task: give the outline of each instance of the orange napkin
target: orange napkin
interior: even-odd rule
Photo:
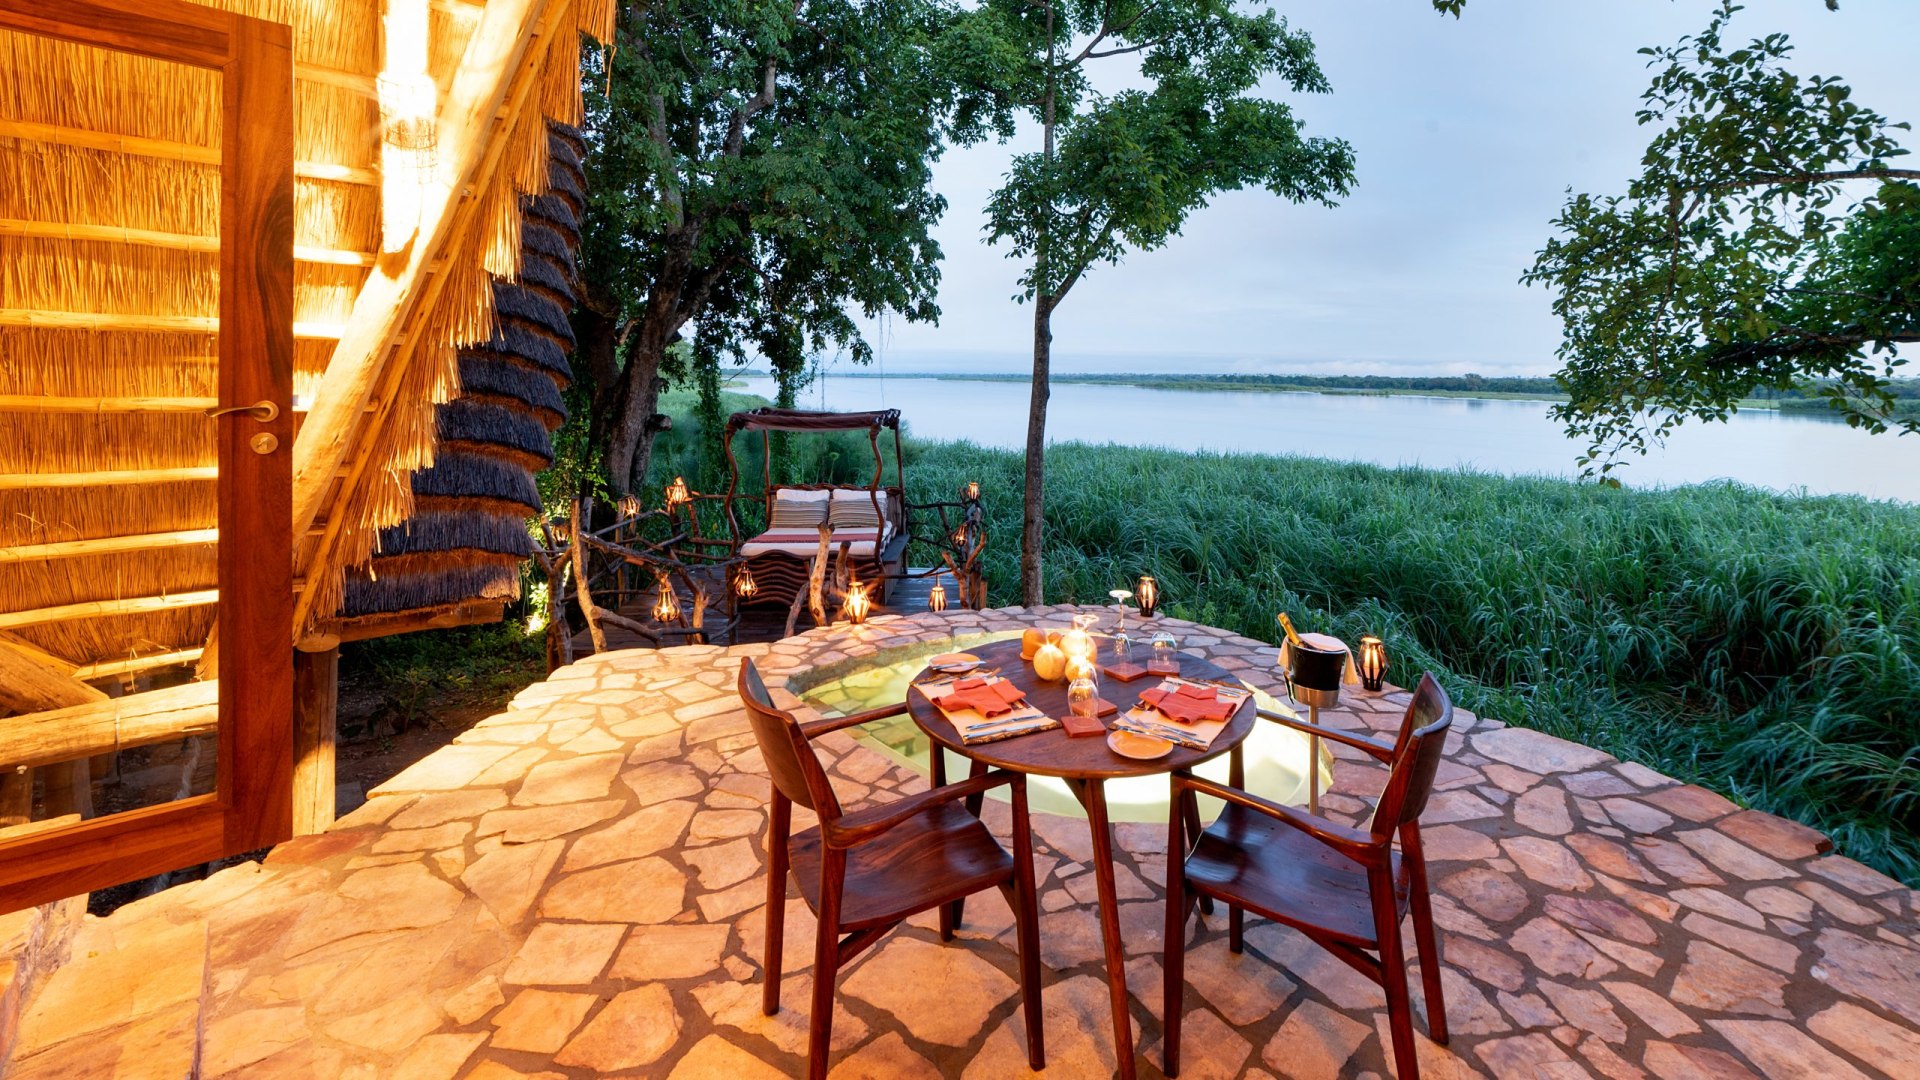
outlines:
[[[1171,719],[1189,723],[1226,720],[1238,707],[1239,701],[1223,701],[1212,688],[1193,685],[1183,685],[1171,691],[1164,686],[1145,690],[1140,693],[1139,699]]]
[[[1009,681],[1003,680],[989,682],[981,678],[969,678],[955,681],[952,692],[934,702],[938,707],[950,713],[970,709],[986,718],[1011,711],[1024,700],[1024,693]]]

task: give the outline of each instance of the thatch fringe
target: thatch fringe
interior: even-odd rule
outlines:
[[[536,459],[541,469],[551,462],[552,452],[547,427],[536,415],[462,398],[442,406],[438,411],[438,438],[443,443],[487,444],[512,450]]]
[[[401,555],[469,550],[507,556],[518,561],[532,555],[532,544],[522,519],[453,510],[433,510],[420,512],[403,524],[382,530],[379,545],[380,558],[385,559]]]
[[[486,453],[447,448],[438,457],[434,466],[413,474],[412,485],[418,505],[423,507],[431,502],[441,509],[448,509],[448,503],[476,500],[490,500],[513,507],[503,512],[514,515],[516,522],[539,513],[542,506],[537,486],[530,471],[521,465],[507,462]]]
[[[466,565],[448,567],[445,556],[411,557],[392,569],[379,571],[377,577],[369,580],[366,569],[354,571],[344,584],[345,606],[342,612],[350,617],[438,607],[477,598],[511,601],[519,596],[519,561],[495,556],[491,563],[475,558]]]
[[[461,353],[477,353],[485,355],[510,355],[548,372],[560,382],[571,381],[571,370],[567,360],[567,347],[544,333],[536,333],[519,322],[504,323],[494,338],[487,343],[464,347]]]
[[[560,389],[548,375],[534,367],[502,358],[497,354],[477,354],[463,351],[459,357],[463,397],[488,397],[509,399],[533,412],[548,430],[556,429],[566,419],[566,408]]]

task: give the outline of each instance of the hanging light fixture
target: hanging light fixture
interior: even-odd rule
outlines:
[[[851,624],[859,625],[865,622],[870,610],[871,602],[866,587],[855,579],[850,585],[843,607],[843,614]]]
[[[757,595],[758,587],[749,567],[743,564],[734,580],[734,592],[740,599],[749,599]]]
[[[1152,617],[1156,614],[1159,597],[1157,583],[1151,575],[1142,575],[1138,580],[1134,593],[1139,605],[1140,614],[1144,617]]]
[[[1357,664],[1363,687],[1366,691],[1377,692],[1383,689],[1384,676],[1390,665],[1390,659],[1382,640],[1375,636],[1363,636],[1360,640]]]
[[[419,231],[427,190],[435,178],[437,163],[437,89],[427,70],[429,41],[428,0],[387,0],[384,22],[385,58],[376,85],[381,124],[382,250],[389,253],[405,250]]]
[[[980,497],[980,484],[976,481],[968,481],[965,487],[965,496],[967,501],[978,501]]]
[[[967,528],[963,523],[952,535],[953,543],[959,548],[964,549],[967,545]]]
[[[947,608],[947,595],[944,585],[937,579],[929,592],[928,601],[930,612],[944,612]]]
[[[691,501],[691,494],[683,477],[678,476],[665,488],[665,503],[667,510],[671,512]]]
[[[630,518],[637,517],[642,511],[642,504],[636,495],[629,493],[620,500],[618,506],[620,515],[624,518]]]
[[[656,620],[662,623],[677,622],[680,615],[680,609],[675,592],[669,580],[664,576],[657,579],[658,589],[658,597],[653,609],[653,614]]]

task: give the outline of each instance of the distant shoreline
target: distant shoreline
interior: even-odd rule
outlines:
[[[1143,389],[1200,392],[1304,393],[1353,396],[1402,396],[1465,399],[1561,402],[1569,400],[1551,377],[1503,376],[1456,376],[1408,377],[1357,375],[1258,375],[1151,373],[1139,374],[1073,373],[1053,375],[1051,381],[1058,384],[1125,386]],[[1796,392],[1742,399],[1736,407],[1748,411],[1771,411],[1838,420],[1842,418],[1827,399]],[[867,371],[838,371],[832,378],[861,380],[900,379],[1002,383],[1028,383],[1031,377],[1024,373],[944,372],[886,373]],[[1920,380],[1899,380],[1903,414],[1920,414]],[[749,369],[735,377],[768,377],[767,373]]]

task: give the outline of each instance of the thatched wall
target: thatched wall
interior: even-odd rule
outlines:
[[[572,128],[553,123],[549,133],[550,193],[523,200],[521,267],[518,281],[493,283],[494,307],[500,325],[490,341],[458,351],[462,395],[437,409],[438,450],[434,466],[413,474],[411,485],[416,513],[402,524],[380,531],[377,555],[364,567],[348,572],[343,618],[430,609],[476,600],[510,600],[518,597],[520,565],[532,552],[525,521],[542,510],[533,474],[552,462],[550,435],[566,418],[561,393],[572,376],[564,356],[574,345],[567,316],[574,299],[579,216],[583,208],[580,138]]]
[[[221,99],[213,73],[27,35],[0,32],[0,626],[71,664],[86,666],[199,649],[212,631],[215,575],[214,423],[200,415],[215,393]],[[489,136],[502,150],[461,211],[472,220],[449,237],[431,290],[411,309],[381,385],[385,403],[353,432],[349,457],[367,466],[327,491],[317,519],[334,533],[327,544],[296,536],[296,564],[314,621],[333,616],[346,596],[342,575],[402,556],[422,556],[428,532],[459,587],[412,588],[411,595],[504,595],[507,552],[437,524],[408,539],[403,521],[456,511],[498,519],[535,510],[528,472],[548,459],[547,432],[560,422],[565,379],[564,307],[580,190],[578,167],[550,170],[546,115],[578,123],[578,30],[603,36],[612,16],[609,0],[552,0],[553,32],[530,44],[518,78],[534,88]],[[295,43],[295,413],[313,405],[371,272],[381,242],[380,128],[376,82],[382,60],[381,0],[200,0],[209,5],[291,24]],[[433,4],[429,69],[445,101],[484,9],[478,2]],[[74,605],[187,596],[193,603],[144,613],[44,614]],[[399,564],[393,589],[355,589],[351,613],[411,606]],[[158,397],[172,404],[76,409],[54,399]],[[77,555],[48,546],[95,540],[127,541],[122,551]],[[174,532],[200,538],[141,546],[140,538]],[[445,474],[416,482],[414,473],[437,462]],[[472,530],[475,537],[500,533],[493,520]],[[60,479],[103,471],[137,475]],[[524,286],[495,288],[518,275]]]

